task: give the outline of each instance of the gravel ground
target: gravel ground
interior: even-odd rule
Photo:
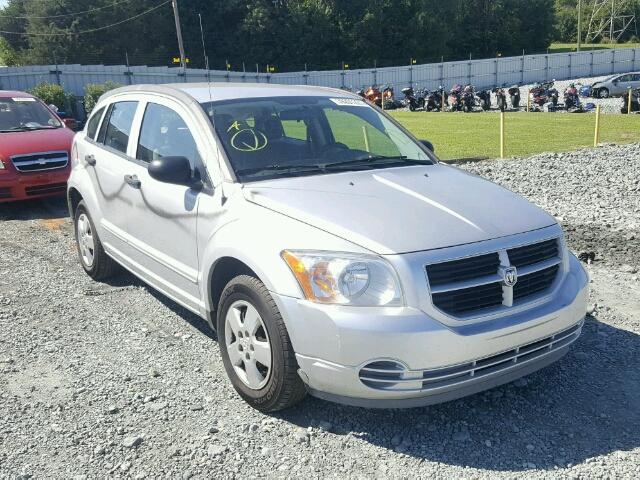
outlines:
[[[640,144],[503,161],[491,161],[461,166],[520,192],[557,216],[567,229],[570,246],[577,251],[594,251],[597,259],[591,265],[593,306],[582,336],[566,358],[542,371],[508,385],[447,404],[412,410],[368,410],[339,406],[310,398],[292,410],[269,417],[252,410],[237,396],[226,378],[215,339],[198,319],[124,273],[109,284],[94,284],[82,271],[76,258],[70,221],[64,217],[64,201],[45,201],[0,207],[0,471],[1,478],[236,478],[259,477],[342,478],[634,478],[640,477],[640,285],[637,270],[640,265]]]

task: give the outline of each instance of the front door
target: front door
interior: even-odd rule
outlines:
[[[131,160],[127,173],[137,183],[130,187],[130,197],[133,203],[127,226],[130,243],[139,253],[133,266],[139,275],[146,279],[168,296],[194,311],[199,311],[202,305],[199,287],[196,227],[198,205],[201,196],[208,194],[188,187],[159,182],[148,175],[147,166],[152,160],[163,157],[185,157],[189,159],[195,174],[204,175],[199,147],[184,118],[188,118],[188,113],[180,105],[169,100],[155,99],[142,105],[136,125],[140,125],[136,132],[130,152]]]

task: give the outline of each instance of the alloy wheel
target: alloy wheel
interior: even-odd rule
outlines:
[[[78,217],[77,224],[77,240],[79,247],[82,260],[84,264],[87,268],[92,268],[94,261],[95,244],[91,225],[87,215],[83,213]]]
[[[272,353],[271,346],[265,325],[257,309],[247,301],[240,300],[233,303],[228,310],[225,319],[225,344],[230,361],[239,379],[251,389],[258,390],[264,387],[270,378],[272,361]]]

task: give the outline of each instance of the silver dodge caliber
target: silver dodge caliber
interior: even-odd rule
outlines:
[[[258,410],[273,411],[292,406],[308,393],[327,400],[364,407],[413,407],[451,400],[509,382],[560,359],[580,334],[586,311],[588,279],[583,267],[567,249],[561,228],[552,217],[519,196],[488,181],[438,161],[429,142],[417,140],[390,117],[349,92],[318,87],[217,83],[124,87],[102,96],[83,131],[77,134],[72,151],[73,170],[68,185],[68,203],[74,223],[80,261],[87,274],[100,281],[123,267],[184,307],[206,319],[217,335],[226,372],[240,396]]]

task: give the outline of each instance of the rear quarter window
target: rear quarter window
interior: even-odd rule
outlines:
[[[87,125],[87,137],[93,140],[96,136],[97,130],[104,112],[105,106],[93,114],[90,119]]]

